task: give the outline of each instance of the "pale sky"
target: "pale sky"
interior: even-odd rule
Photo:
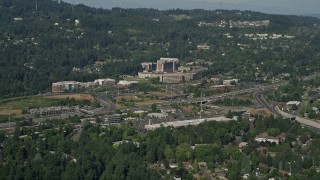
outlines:
[[[275,14],[316,14],[320,14],[320,0],[62,0],[68,2],[75,4],[81,3],[90,6],[109,9],[113,7],[132,8],[143,8],[168,9],[173,9],[177,8],[186,9],[205,9],[209,10],[220,9],[230,9],[249,10]]]

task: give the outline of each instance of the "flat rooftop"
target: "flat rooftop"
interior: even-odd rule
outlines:
[[[155,128],[160,128],[162,126],[166,127],[171,126],[175,128],[178,127],[191,125],[193,126],[198,125],[205,122],[215,121],[220,122],[226,122],[233,121],[233,119],[222,117],[215,117],[211,118],[195,119],[190,120],[176,121],[168,122],[158,123],[160,124],[145,125],[145,129],[150,130],[157,129]]]
[[[60,82],[56,82],[52,84],[55,85],[60,85],[73,84],[80,84],[80,82],[74,81],[62,81]]]
[[[158,63],[171,62],[177,62],[180,60],[177,58],[159,58],[161,59],[156,62]]]

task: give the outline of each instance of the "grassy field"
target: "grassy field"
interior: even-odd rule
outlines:
[[[148,79],[141,78],[137,77],[124,77],[123,79],[127,81],[137,81],[141,83],[145,83],[148,82]]]
[[[72,98],[74,98],[76,100],[88,100],[93,101],[93,97],[89,94],[64,94],[62,95],[46,96],[46,98],[51,99],[66,99],[67,97]]]
[[[27,109],[31,107],[46,107],[59,105],[59,103],[62,99],[66,99],[67,97],[71,98],[75,98],[77,100],[82,100],[86,99],[92,101],[93,99],[94,98],[90,95],[86,94],[67,94],[69,95],[64,95],[44,96],[35,96],[20,98],[10,100],[6,100],[0,101],[0,115],[14,115],[18,116],[22,114],[22,109]]]
[[[267,116],[268,117],[272,115],[272,111],[271,113],[267,108],[263,108],[261,109],[252,109],[249,111],[251,115],[260,115]]]
[[[149,106],[151,107],[152,104],[161,104],[167,102],[163,100],[147,100],[145,101],[136,103],[137,108],[138,107]]]
[[[133,96],[128,95],[126,96],[120,96],[115,98],[117,102],[116,106],[120,109],[123,109],[128,108],[123,104],[129,104],[134,103],[134,106],[137,107],[150,106],[155,103],[156,104],[161,104],[167,101],[163,100],[152,99],[148,97],[144,98],[139,98],[138,96],[132,95]],[[124,103],[122,100],[123,98],[125,101]]]
[[[174,96],[177,95],[170,92],[165,92],[165,90],[163,91],[158,92],[160,91],[152,91],[148,93],[151,95],[157,96],[168,97]]]

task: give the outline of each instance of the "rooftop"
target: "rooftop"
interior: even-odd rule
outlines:
[[[52,84],[55,85],[59,85],[72,84],[80,84],[80,82],[74,81],[59,81],[61,82],[56,82]]]
[[[157,129],[155,128],[160,128],[161,126],[168,127],[166,126],[178,127],[192,125],[198,125],[202,123],[211,121],[226,122],[230,121],[233,119],[222,117],[212,117],[214,118],[197,119],[187,120],[179,121],[165,122],[157,124],[149,125],[145,125],[145,128],[148,130]]]
[[[177,62],[180,60],[177,58],[159,58],[161,59],[156,62],[158,63],[171,62]]]

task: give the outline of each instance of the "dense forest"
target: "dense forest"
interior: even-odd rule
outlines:
[[[135,75],[141,68],[139,63],[143,61],[155,61],[161,57],[175,57],[180,58],[182,63],[193,62],[198,59],[213,63],[202,75],[209,76],[222,73],[232,74],[248,81],[254,81],[257,67],[261,76],[267,76],[271,78],[283,73],[291,72],[297,75],[309,73],[319,69],[319,55],[316,51],[319,47],[320,42],[319,19],[308,17],[272,15],[248,11],[237,11],[217,10],[213,11],[199,10],[184,10],[178,9],[163,11],[152,9],[122,9],[116,8],[109,10],[92,8],[81,5],[73,5],[62,2],[47,0],[0,0],[0,46],[1,50],[0,61],[0,97],[9,97],[42,92],[49,90],[52,82],[66,80],[89,81],[99,77],[118,77],[123,74],[130,74]],[[270,20],[270,25],[252,28],[226,27],[199,26],[200,22],[216,23],[234,21],[255,21]],[[255,33],[284,34],[295,36],[295,39],[267,40],[253,40],[245,38],[244,34],[257,34]],[[98,67],[97,71],[74,71],[74,68],[84,68],[89,67]],[[210,50],[197,50],[197,44],[206,44],[210,46]],[[246,44],[246,49],[239,48],[239,44]],[[225,33],[234,38],[227,38]],[[37,1],[37,9],[35,5]]]
[[[317,179],[320,175],[316,170],[319,165],[319,149],[320,135],[307,128],[302,128],[298,123],[278,118],[269,118],[255,117],[256,121],[253,130],[249,125],[249,120],[241,119],[227,123],[223,122],[209,122],[196,126],[190,126],[178,128],[164,127],[138,135],[130,124],[121,124],[121,126],[114,126],[104,127],[100,125],[87,124],[82,131],[78,140],[70,138],[75,127],[71,124],[63,125],[65,121],[54,120],[44,123],[38,127],[32,128],[17,126],[11,138],[5,138],[4,133],[0,131],[0,143],[2,144],[0,154],[0,176],[10,179],[134,179],[169,179],[173,177],[181,177],[185,179],[193,179],[192,174],[201,172],[199,164],[207,163],[207,168],[212,171],[216,168],[227,168],[226,177],[230,179],[240,179],[245,174],[249,174],[251,179],[256,179],[256,171],[264,179],[274,177],[287,179],[283,172],[291,173],[290,179]],[[280,132],[285,134],[285,140],[278,144],[270,143],[258,143],[254,140],[256,136],[266,131],[270,136],[278,136]],[[249,144],[239,151],[238,145],[241,141]],[[178,168],[169,168],[169,164],[178,164]],[[68,123],[77,122],[77,118],[72,118]],[[187,169],[185,163],[192,165]]]

